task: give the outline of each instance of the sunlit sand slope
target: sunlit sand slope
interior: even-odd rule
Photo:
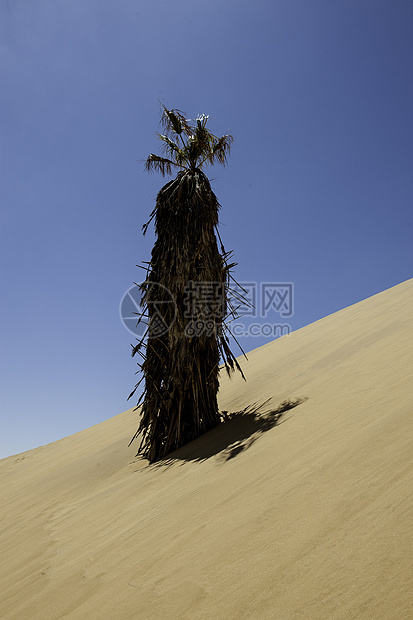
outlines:
[[[194,620],[248,618],[270,620],[395,619],[412,617],[412,541],[413,287],[412,279],[251,352],[242,364],[248,380],[222,378],[220,407],[233,413],[251,408],[170,456],[169,460],[154,467],[134,457],[137,446],[126,447],[138,424],[137,413],[129,410],[105,422],[61,441],[0,461],[1,506],[0,539],[0,617],[12,619],[91,619]],[[278,419],[274,412],[285,399],[302,399],[301,403]]]

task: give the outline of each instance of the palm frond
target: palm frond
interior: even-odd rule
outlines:
[[[167,136],[158,133],[157,135],[159,139],[163,142],[161,149],[170,159],[180,166],[185,164],[185,155],[184,150],[179,147],[177,143]]]
[[[215,160],[221,164],[225,166],[229,155],[234,138],[230,134],[226,134],[217,140],[214,145],[212,151],[211,163],[214,163]]]
[[[172,173],[172,166],[189,170],[202,169],[204,164],[210,164],[219,163],[225,166],[230,152],[233,136],[227,134],[219,138],[207,129],[206,125],[209,117],[204,114],[198,116],[196,120],[191,122],[182,111],[175,109],[170,110],[161,102],[161,119],[160,124],[164,127],[165,134],[157,133],[157,137],[163,142],[162,151],[168,157],[161,157],[151,154],[146,161],[145,169],[149,171],[157,170],[163,175]]]
[[[165,105],[161,103],[161,119],[160,123],[167,133],[174,133],[181,136],[182,132],[190,134],[192,130],[183,112],[177,109],[167,109]]]
[[[163,176],[171,174],[173,168],[182,167],[177,163],[167,158],[161,157],[155,154],[151,153],[148,157],[145,163],[145,170],[149,172],[154,172],[152,171],[160,172]]]
[[[166,135],[161,134],[157,132],[157,137],[162,141],[163,141],[168,149],[173,152],[174,151],[176,152],[180,150],[178,145],[170,138]]]
[[[197,120],[197,125],[195,131],[195,140],[198,146],[199,153],[205,155],[211,151],[212,146],[214,142],[215,136],[210,132],[206,129],[205,124],[201,123],[201,121]]]
[[[195,137],[191,137],[188,141],[185,147],[184,152],[185,159],[188,163],[188,167],[194,169],[196,168],[200,157],[202,156],[203,152],[202,144],[197,141]]]

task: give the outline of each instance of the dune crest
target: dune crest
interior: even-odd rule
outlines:
[[[253,618],[259,620],[304,618],[312,620],[389,619],[410,618],[412,577],[411,442],[413,343],[413,280],[409,280],[249,353],[249,362],[241,362],[247,379],[221,377],[220,408],[229,412],[230,420],[154,466],[134,457],[136,446],[127,447],[138,420],[132,409],[89,429],[59,441],[0,461],[1,523],[0,617],[10,619],[140,619],[145,620]],[[296,407],[280,412],[279,407],[289,399]]]

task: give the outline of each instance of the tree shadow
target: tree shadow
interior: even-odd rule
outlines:
[[[180,461],[203,461],[219,454],[219,461],[226,462],[234,458],[252,446],[263,434],[281,423],[285,413],[308,399],[306,398],[297,398],[285,400],[274,409],[268,407],[271,397],[260,404],[256,403],[247,406],[243,409],[235,412],[222,411],[222,423],[210,431],[168,455],[151,466],[164,467]]]

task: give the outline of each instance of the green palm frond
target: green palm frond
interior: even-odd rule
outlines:
[[[162,148],[161,150],[169,157],[178,164],[181,165],[183,161],[184,155],[183,150],[178,146],[179,145],[166,135],[158,134],[157,135],[159,139],[163,142]]]
[[[185,169],[189,170],[202,169],[204,164],[213,164],[218,163],[226,165],[233,140],[233,136],[227,134],[219,138],[207,129],[206,125],[209,117],[204,114],[198,116],[196,120],[191,122],[182,111],[175,109],[170,110],[161,104],[162,115],[160,123],[164,129],[165,134],[157,133],[157,137],[164,143],[162,149],[167,157],[161,157],[151,154],[146,161],[145,169],[149,171],[155,170],[164,174],[171,174],[173,168]]]
[[[198,146],[200,152],[205,154],[210,151],[214,141],[215,137],[206,129],[205,125],[203,125],[197,120],[197,126],[195,130],[195,140]]]

